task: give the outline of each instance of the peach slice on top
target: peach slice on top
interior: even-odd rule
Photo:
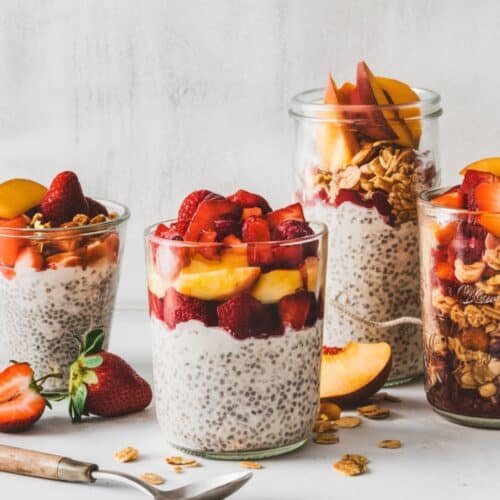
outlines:
[[[41,203],[47,191],[46,187],[34,181],[26,179],[12,179],[0,184],[0,218],[11,219],[20,215],[35,207]]]
[[[392,365],[392,355],[390,346],[386,343],[364,343],[350,342],[343,348],[323,347],[322,358],[320,388],[320,396],[338,404],[351,404],[365,400],[378,391],[387,380]]]
[[[460,175],[465,175],[467,171],[471,170],[490,173],[496,176],[500,176],[500,157],[492,157],[479,160],[468,165],[461,170],[460,171]]]
[[[360,122],[358,126],[363,133],[374,139],[381,140],[396,140],[399,144],[409,147],[414,147],[416,142],[411,133],[409,128],[394,109],[372,109],[362,113],[362,117],[366,116],[365,123]],[[382,86],[366,64],[365,62],[359,62],[357,69],[357,82],[356,91],[353,96],[355,104],[360,104],[384,106],[393,104]]]
[[[483,214],[478,215],[478,221],[485,229],[496,237],[500,237],[500,183],[486,183],[479,183],[475,189],[475,198],[479,211],[492,212],[493,213]]]
[[[333,120],[322,125],[319,130],[317,147],[321,160],[322,168],[332,170],[339,169],[349,162],[357,151],[359,151],[359,145],[354,132],[350,129],[348,124],[341,122],[347,118],[341,111],[335,110],[324,114],[324,118]],[[344,99],[338,89],[332,76],[329,75],[326,88],[324,100],[324,104],[336,105],[349,104],[344,101],[345,96],[349,91],[343,87],[343,91]]]

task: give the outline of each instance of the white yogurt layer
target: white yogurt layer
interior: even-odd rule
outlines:
[[[396,228],[387,225],[375,208],[369,209],[347,202],[336,208],[320,203],[306,209],[308,218],[325,222],[329,229],[329,237],[325,321],[325,344],[341,346],[351,340],[366,342],[389,342],[393,351],[393,366],[390,378],[394,380],[416,375],[422,371],[421,328],[408,324],[382,329],[360,322],[356,317],[374,321],[385,321],[404,316],[420,317],[419,284],[418,226],[416,221],[409,221]],[[339,310],[337,304],[344,306],[346,311]]]
[[[38,272],[31,270],[22,270],[10,281],[0,275],[0,323],[2,337],[7,344],[10,358],[20,361],[27,361],[31,363],[37,376],[53,372],[62,372],[62,379],[49,379],[45,385],[48,390],[59,390],[67,387],[68,365],[77,357],[78,347],[73,335],[81,336],[94,327],[100,327],[105,331],[107,344],[118,280],[118,265],[103,259],[94,265],[84,269],[79,266],[45,270]]]
[[[286,330],[282,336],[263,339],[249,338],[240,341],[221,328],[207,327],[197,320],[181,323],[173,330],[169,330],[164,323],[153,317],[153,360],[157,415],[160,424],[169,442],[181,448],[205,452],[237,452],[275,448],[294,444],[309,436],[318,410],[319,396],[320,355],[322,341],[321,322],[301,331]]]

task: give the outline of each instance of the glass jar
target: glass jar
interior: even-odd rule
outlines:
[[[500,428],[500,337],[498,299],[500,291],[500,239],[492,233],[500,222],[500,214],[487,213],[448,208],[432,204],[433,199],[448,189],[435,189],[422,193],[419,202],[420,243],[422,283],[423,335],[425,369],[425,387],[428,401],[437,412],[457,422],[475,426]]]
[[[363,342],[388,342],[392,349],[392,368],[388,385],[403,383],[422,373],[422,354],[419,293],[418,231],[416,211],[416,198],[419,192],[439,183],[438,154],[438,117],[442,114],[439,95],[429,90],[413,89],[420,100],[406,105],[323,105],[324,89],[305,91],[292,99],[290,113],[295,123],[295,140],[294,163],[296,175],[296,199],[303,203],[307,217],[326,223],[329,231],[328,264],[326,284],[325,343],[331,346],[341,346],[351,340]]]
[[[77,357],[80,348],[74,336],[81,338],[89,331],[95,328],[102,328],[105,334],[105,347],[108,343],[118,281],[125,227],[129,214],[127,207],[111,201],[99,200],[116,218],[91,224],[87,217],[70,227],[59,228],[27,227],[29,220],[22,215],[0,226],[0,331],[7,348],[8,359],[29,362],[38,378],[48,374],[59,374],[60,378],[49,378],[44,384],[45,389],[51,391],[67,391],[69,366]]]
[[[295,240],[237,244],[189,242],[163,239],[155,236],[156,224],[145,231],[149,304],[153,337],[153,371],[157,418],[168,442],[183,451],[212,458],[231,459],[257,459],[286,453],[303,445],[310,435],[318,412],[322,331],[323,290],[326,260],[326,228],[321,224],[310,223],[315,234]],[[261,266],[267,254],[274,263],[280,254],[289,262],[296,260],[297,266],[285,268]]]

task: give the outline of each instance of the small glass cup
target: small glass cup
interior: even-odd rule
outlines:
[[[407,382],[423,372],[421,330],[417,323],[420,316],[419,289],[418,231],[416,211],[416,201],[418,193],[439,183],[438,154],[438,118],[442,113],[439,95],[433,91],[415,88],[411,92],[420,99],[405,105],[323,105],[324,89],[308,90],[292,98],[290,112],[295,124],[294,166],[296,181],[296,199],[302,203],[307,217],[328,224],[329,239],[325,318],[325,343],[330,346],[341,346],[352,340],[362,342],[386,342],[391,345],[393,360],[388,386]]]
[[[427,191],[421,194],[418,205],[420,233],[421,289],[423,316],[423,335],[425,370],[425,387],[428,401],[436,412],[456,422],[472,426],[500,428],[500,311],[498,297],[500,293],[500,213],[474,212],[461,209],[448,208],[431,203],[433,199],[448,190],[444,188]]]
[[[303,445],[309,437],[318,412],[322,331],[323,294],[326,259],[326,226],[312,222],[313,235],[294,240],[236,244],[184,242],[155,237],[156,224],[145,231],[149,303],[153,339],[153,368],[157,418],[168,442],[185,452],[218,459],[256,459],[287,453]],[[261,265],[271,255],[276,263],[281,255],[286,262],[296,262],[292,269]]]
[[[34,227],[0,227],[0,332],[6,343],[9,359],[29,362],[38,376],[54,373],[59,374],[60,378],[49,378],[44,385],[46,390],[53,391],[67,390],[69,367],[78,354],[79,346],[74,336],[82,338],[92,328],[103,328],[105,335],[105,346],[107,347],[119,276],[120,259],[122,252],[125,224],[129,216],[128,207],[111,201],[99,200],[110,212],[116,214],[116,218],[91,224],[83,219],[72,227],[56,228]]]

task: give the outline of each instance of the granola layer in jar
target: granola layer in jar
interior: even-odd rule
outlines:
[[[422,296],[424,327],[425,377],[427,397],[434,409],[448,417],[465,424],[500,428],[500,216],[491,204],[496,202],[495,191],[500,195],[500,177],[487,172],[470,170],[465,175],[463,185],[448,192],[441,189],[424,193],[419,205],[421,225]]]
[[[356,85],[348,82],[338,88],[330,74],[326,88],[304,92],[293,99],[290,112],[296,123],[295,167],[296,171],[296,198],[303,203],[308,216],[326,223],[330,229],[324,334],[326,345],[342,346],[351,340],[366,342],[387,342],[392,346],[393,364],[389,383],[399,383],[409,380],[422,372],[421,330],[417,323],[420,316],[419,286],[418,235],[416,199],[420,192],[433,186],[439,181],[437,162],[437,118],[441,113],[439,96],[434,92],[422,89],[413,89],[401,82],[373,75],[364,62],[358,65]]]

